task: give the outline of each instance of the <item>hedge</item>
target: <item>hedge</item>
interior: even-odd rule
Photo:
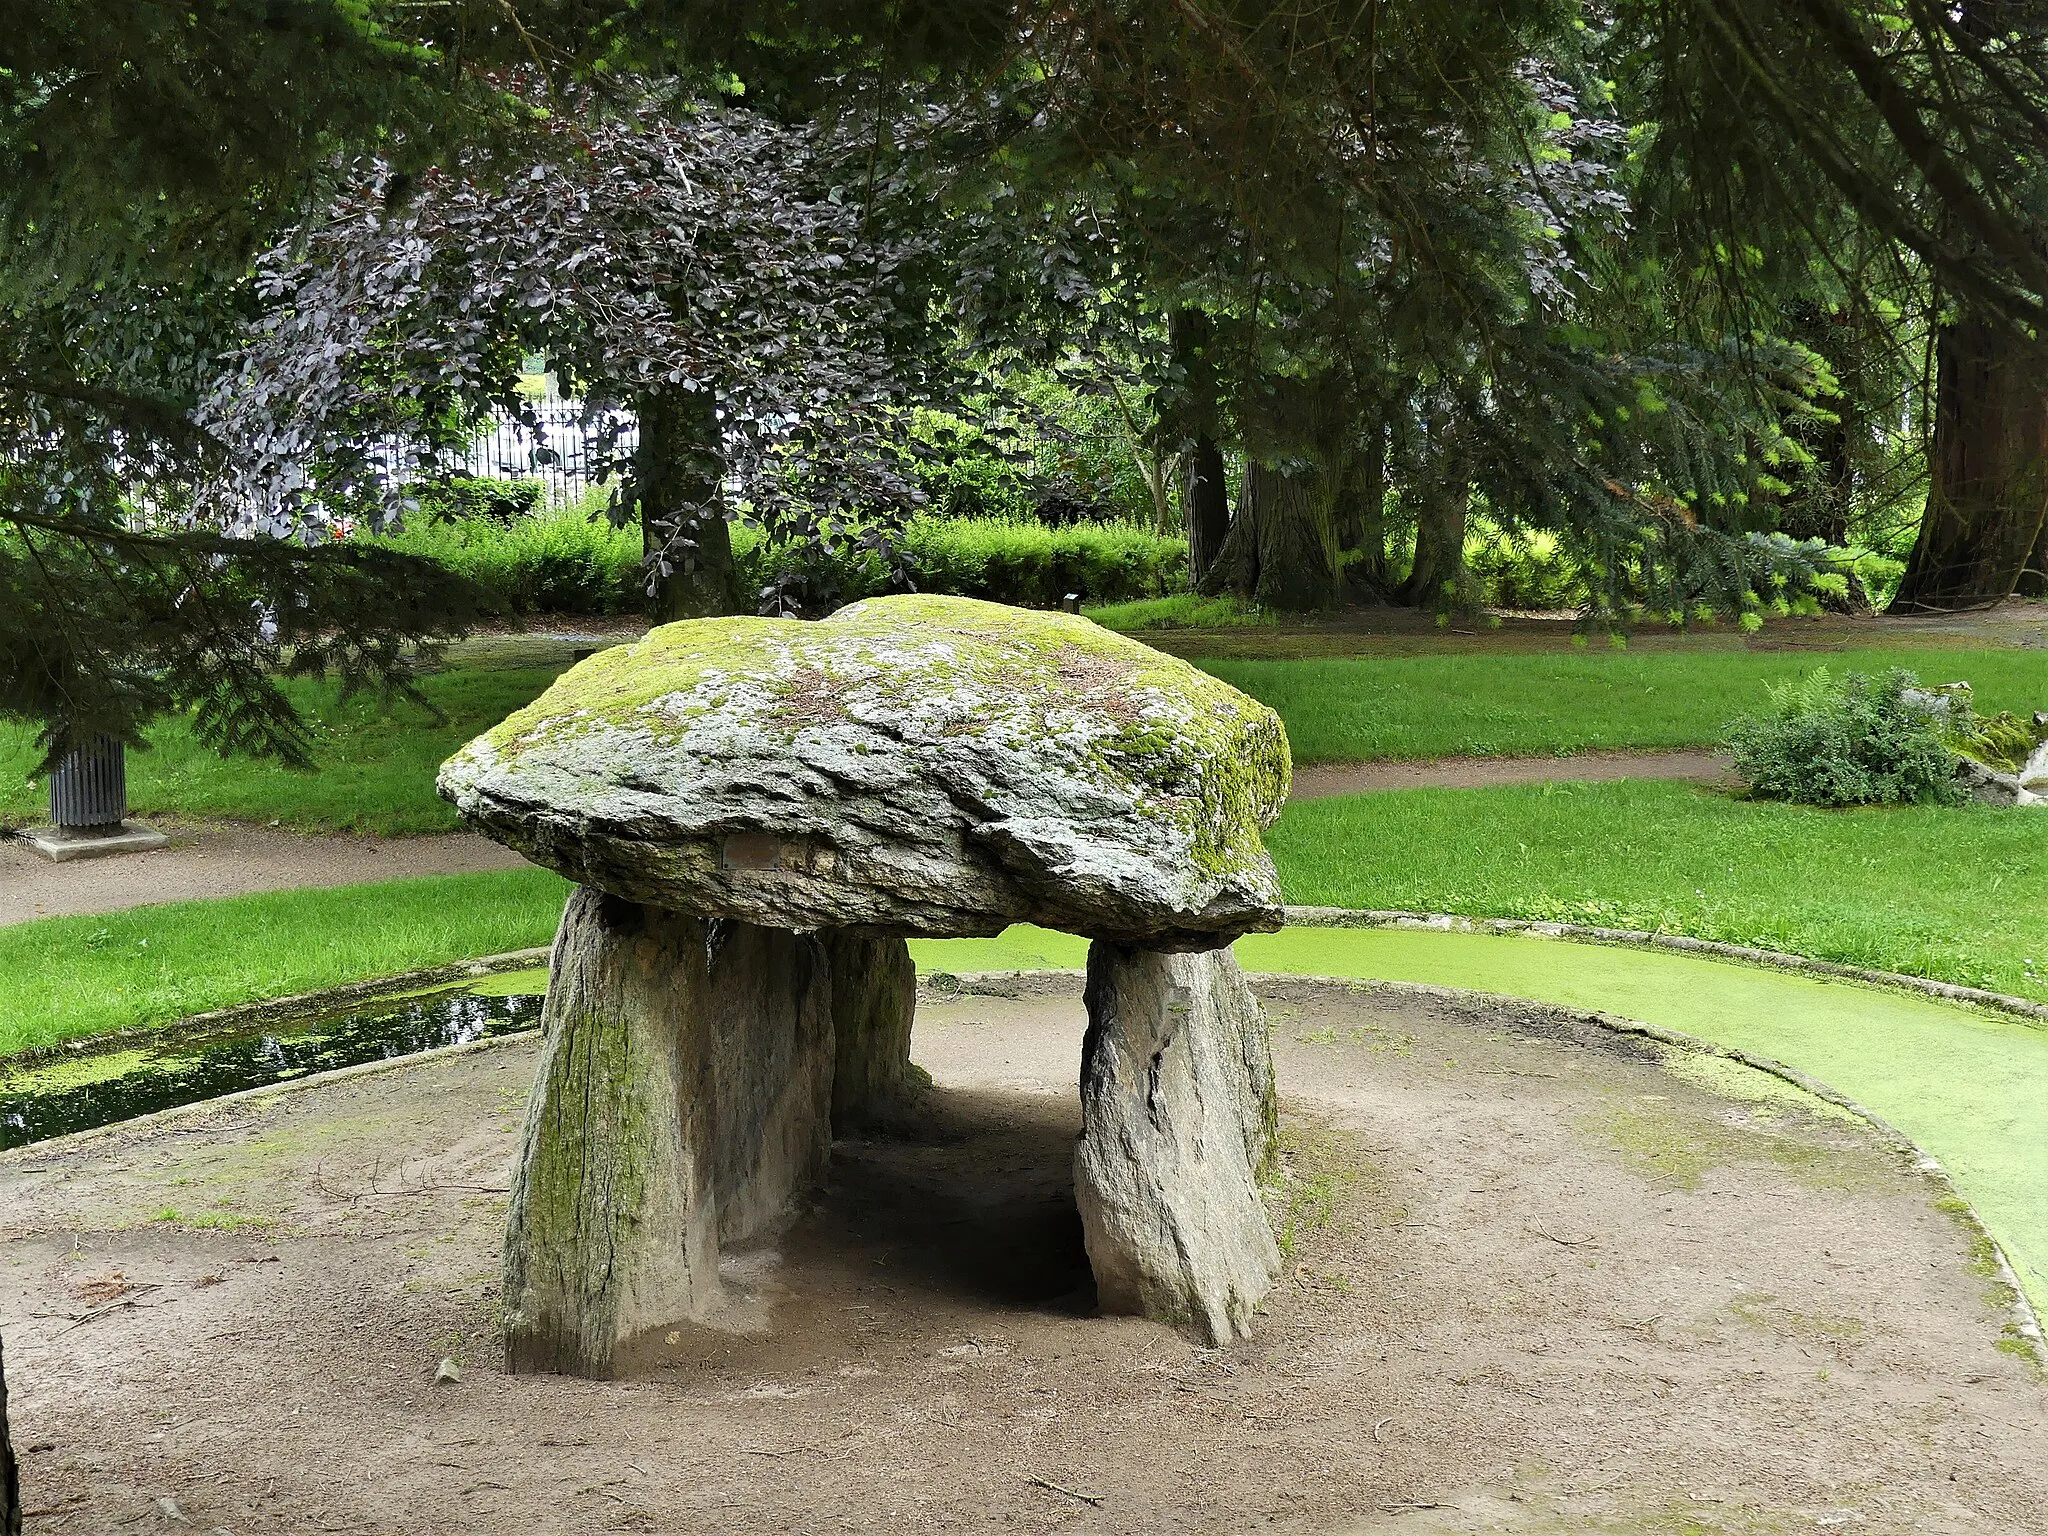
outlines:
[[[1127,524],[1083,524],[1056,529],[1028,519],[926,517],[910,524],[905,541],[920,590],[976,597],[1033,607],[1054,607],[1070,592],[1091,603],[1119,603],[1165,595],[1185,585],[1186,543]],[[642,603],[641,543],[637,528],[615,529],[583,507],[570,505],[503,522],[476,516],[440,522],[417,516],[406,530],[386,537],[392,547],[427,558],[474,580],[485,591],[485,612],[499,617],[532,613],[605,614],[636,611]],[[769,550],[759,530],[736,524],[733,543],[743,579],[756,591],[775,578],[780,552]],[[840,558],[829,574],[846,601],[888,590],[886,576],[878,561]]]

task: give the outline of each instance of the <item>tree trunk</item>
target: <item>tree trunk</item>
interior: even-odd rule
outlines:
[[[635,458],[645,550],[650,558],[667,562],[649,599],[648,616],[655,622],[733,614],[752,607],[743,601],[721,494],[722,463],[713,395],[706,389],[691,393],[671,391],[641,398],[637,406],[640,435]]]
[[[1894,606],[1898,609],[1951,610],[1997,602],[2014,594],[2048,523],[2048,390],[2039,348],[2000,323],[1967,315],[1942,330],[1938,338],[1935,422],[1926,513]]]
[[[1214,439],[1201,432],[1183,459],[1183,496],[1189,546],[1189,580],[1191,588],[1198,590],[1225,542],[1230,524],[1225,462],[1221,448]]]
[[[1476,595],[1464,555],[1470,497],[1469,483],[1436,482],[1416,487],[1417,532],[1414,564],[1400,593],[1402,603],[1418,607],[1432,607],[1440,611],[1466,610],[1476,606]]]
[[[1340,552],[1357,551],[1358,557],[1344,569],[1352,587],[1378,600],[1386,597],[1388,587],[1385,511],[1387,444],[1384,426],[1377,422],[1367,435],[1361,452],[1350,453],[1338,506],[1337,533]]]
[[[1314,467],[1285,473],[1251,460],[1247,463],[1238,512],[1200,590],[1212,594],[1227,590],[1244,599],[1285,612],[1312,612],[1336,606],[1339,594],[1339,565],[1329,478]]]
[[[1225,464],[1219,440],[1222,435],[1220,391],[1216,365],[1209,353],[1215,330],[1209,314],[1194,307],[1174,311],[1169,318],[1168,343],[1179,384],[1166,393],[1165,436],[1181,445],[1181,481],[1189,547],[1189,585],[1194,590],[1206,590],[1204,584],[1223,547],[1231,521]]]
[[[4,1360],[4,1349],[0,1349],[0,1536],[21,1536],[21,1509],[17,1466],[12,1447],[8,1423]]]

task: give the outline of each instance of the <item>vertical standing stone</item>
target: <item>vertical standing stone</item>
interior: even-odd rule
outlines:
[[[882,1120],[901,1110],[924,1080],[910,1061],[910,1044],[916,997],[916,971],[903,938],[866,939],[843,931],[829,931],[822,936],[830,960],[836,1062],[832,1090],[832,1128],[839,1135]]]
[[[1082,1062],[1083,1133],[1076,1155],[1076,1192],[1101,1308],[1194,1328],[1213,1345],[1242,1336],[1281,1264],[1257,1185],[1272,1155],[1276,1106],[1267,1030],[1259,1007],[1229,950],[1170,955],[1097,941],[1090,947],[1086,996],[1089,1021]]]
[[[832,1049],[829,975],[819,941],[786,932],[690,918],[580,888],[571,897],[557,937],[543,1022],[545,1043],[511,1199],[505,1254],[506,1355],[511,1370],[607,1376],[621,1343],[648,1329],[703,1314],[718,1304],[718,1245],[769,1231],[817,1176],[828,1153]]]
[[[4,1364],[4,1354],[0,1354],[0,1536],[19,1536],[21,1529],[21,1514],[17,1468],[9,1432]]]
[[[822,943],[813,937],[725,920],[708,924],[709,960],[706,996],[695,1016],[713,1063],[710,1159],[720,1241],[733,1244],[774,1231],[789,1216],[793,1203],[822,1177],[830,1152],[833,1057],[832,978]]]
[[[643,1328],[698,1314],[716,1294],[716,1206],[710,1186],[709,1071],[696,1026],[708,983],[706,923],[580,888],[571,895],[555,943],[543,1017],[544,1047],[511,1196],[505,1251],[505,1326],[510,1370],[608,1375],[618,1344]]]

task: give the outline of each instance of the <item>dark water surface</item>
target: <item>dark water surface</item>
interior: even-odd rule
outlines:
[[[428,994],[358,1002],[345,1010],[236,1032],[218,1031],[180,1037],[174,1032],[139,1044],[64,1052],[61,1057],[12,1068],[0,1061],[0,1150],[282,1080],[534,1028],[539,1022],[543,998],[536,995],[487,995],[456,989]]]

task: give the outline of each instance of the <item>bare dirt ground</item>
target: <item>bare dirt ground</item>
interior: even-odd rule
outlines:
[[[1518,784],[1653,779],[1716,783],[1735,783],[1732,755],[1706,750],[1594,750],[1568,756],[1478,757],[1455,756],[1435,759],[1301,765],[1295,769],[1290,800],[1305,800],[1360,793],[1421,788],[1476,788]]]
[[[1534,1007],[1306,982],[1261,982],[1276,1029],[1289,1168],[1274,1204],[1290,1263],[1254,1339],[1216,1352],[1145,1321],[1096,1318],[1069,1181],[1081,1013],[1074,977],[925,1001],[915,1050],[938,1084],[918,1123],[896,1138],[840,1144],[829,1185],[777,1244],[728,1259],[731,1306],[718,1322],[651,1335],[629,1380],[594,1382],[502,1375],[491,1343],[502,1205],[534,1053],[531,1040],[0,1156],[0,1299],[32,1532],[1248,1532],[2006,1533],[2048,1530],[2048,1396],[2035,1366],[1997,1348],[2002,1320],[1962,1227],[1934,1207],[1929,1186],[1857,1126],[1692,1061]],[[462,1363],[460,1382],[435,1384],[444,1354]]]
[[[40,856],[24,840],[0,836],[0,926],[45,916],[113,911],[158,902],[509,868],[524,864],[519,855],[490,841],[463,833],[400,839],[299,833],[232,823],[189,823],[153,818],[148,823],[171,835],[171,846],[157,851],[56,864]]]

